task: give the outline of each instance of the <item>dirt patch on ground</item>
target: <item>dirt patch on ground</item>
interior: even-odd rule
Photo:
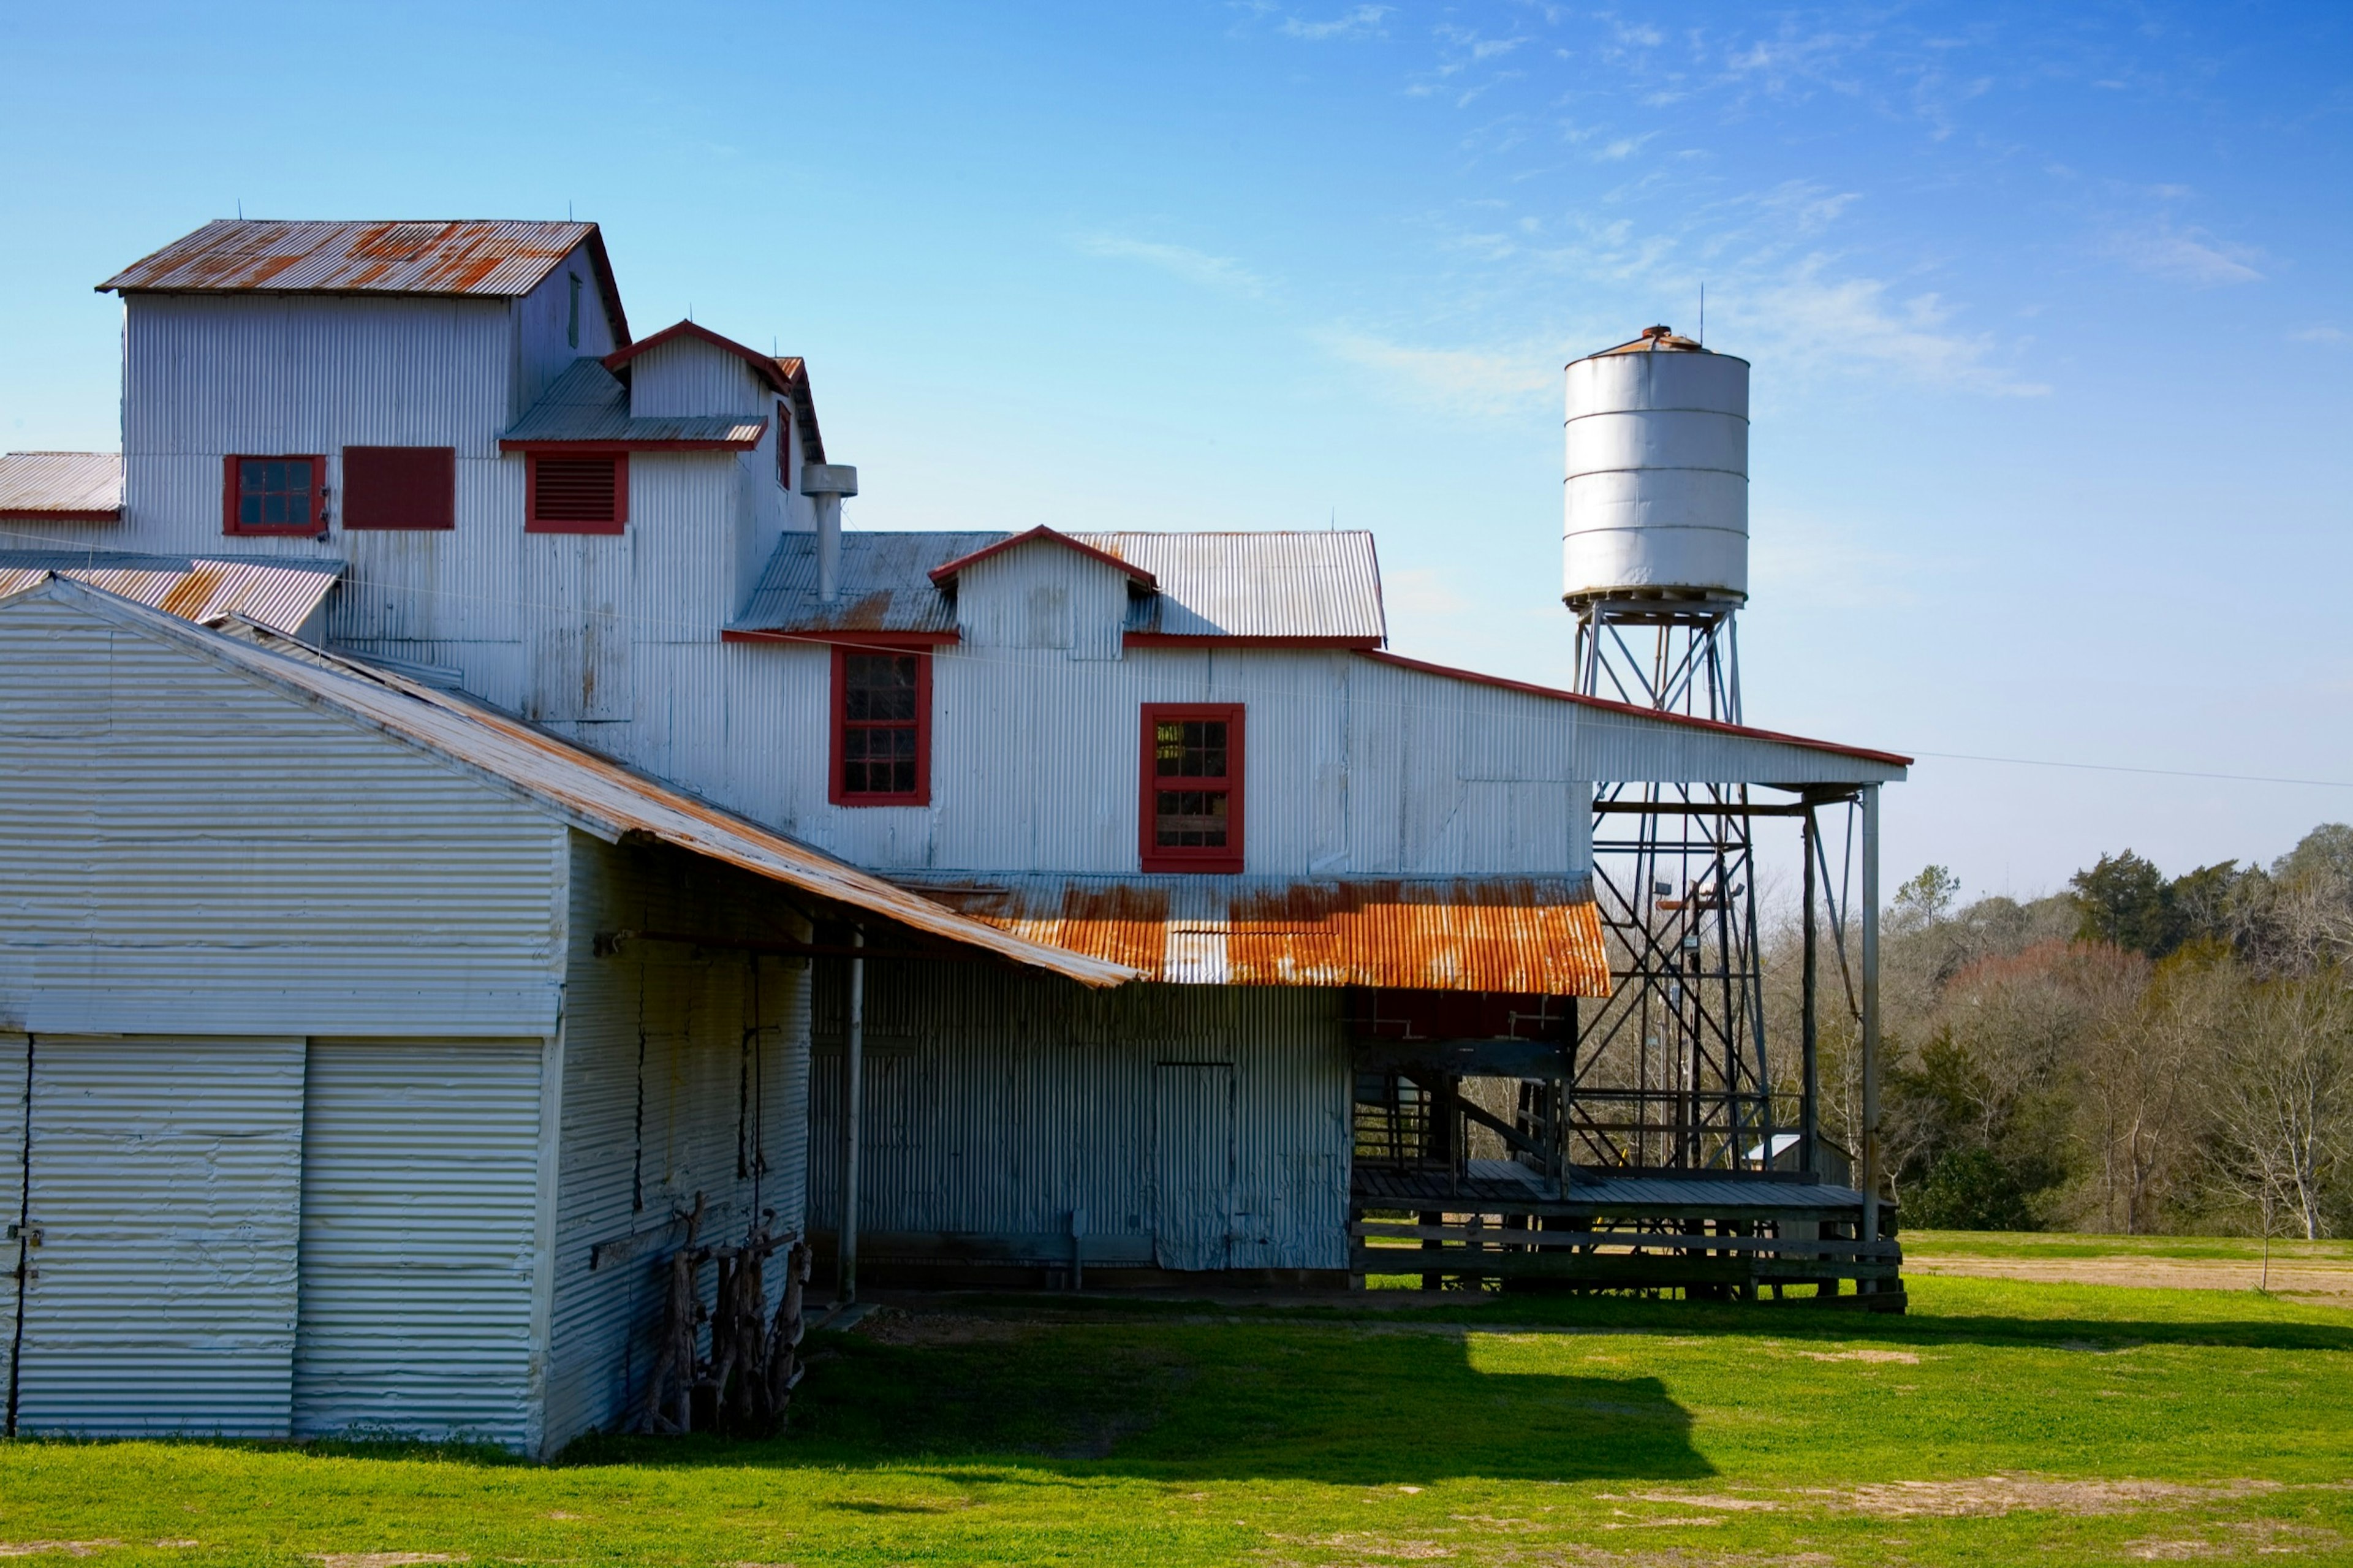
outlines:
[[[2058,1258],[1906,1256],[1905,1273],[2006,1279],[2032,1282],[2097,1284],[2148,1288],[2243,1290],[2260,1288],[2264,1277],[2261,1260],[2139,1258]],[[2274,1262],[2269,1270],[2269,1289],[2275,1293],[2331,1298],[2353,1303],[2353,1265],[2301,1261],[2290,1263]]]
[[[315,1554],[316,1560],[326,1568],[405,1568],[413,1564],[459,1563],[470,1561],[465,1555],[396,1552]]]
[[[1823,1362],[1853,1362],[1884,1363],[1918,1364],[1922,1359],[1916,1352],[1877,1349],[1856,1349],[1834,1352],[1806,1351],[1797,1352],[1809,1359]]]
[[[0,1557],[25,1557],[48,1553],[61,1553],[76,1557],[87,1556],[97,1551],[121,1547],[125,1543],[116,1539],[98,1539],[87,1541],[40,1541],[19,1542],[0,1542]]]
[[[1879,1517],[2000,1517],[2014,1511],[2043,1511],[2084,1515],[2119,1513],[2154,1508],[2179,1508],[2275,1489],[2276,1483],[2246,1480],[2207,1486],[2138,1480],[2063,1480],[2016,1476],[1993,1476],[1965,1480],[1876,1483],[1835,1490],[1810,1489],[1809,1495],[1823,1498],[1836,1506]]]
[[[877,1308],[849,1331],[878,1342],[903,1346],[933,1346],[1011,1342],[1039,1332],[1042,1325],[964,1313],[915,1311],[895,1307]]]

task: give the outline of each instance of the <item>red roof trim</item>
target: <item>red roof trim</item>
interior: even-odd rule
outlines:
[[[967,566],[1034,541],[1045,541],[1057,543],[1082,555],[1115,569],[1147,589],[1156,589],[1156,580],[1151,573],[1110,553],[1082,542],[1050,527],[1040,525],[974,552],[933,569],[928,575],[934,583],[944,585]]]
[[[635,358],[664,343],[683,338],[701,342],[743,359],[770,389],[780,395],[790,395],[796,391],[792,378],[776,358],[763,354],[691,321],[683,321],[606,356],[602,362],[607,370],[617,374]]]
[[[117,522],[122,519],[122,508],[118,507],[111,509],[27,509],[0,510],[0,521],[19,521]]]
[[[775,642],[814,645],[913,648],[959,644],[961,634],[952,631],[886,631],[818,630],[797,631],[742,629],[723,629],[720,640],[728,643],[759,643]]]
[[[1124,634],[1124,647],[1198,647],[1332,649],[1371,651],[1380,648],[1381,638],[1348,636],[1318,636],[1191,634],[1130,632]]]
[[[542,451],[580,453],[646,451],[746,451],[757,448],[758,436],[747,440],[649,439],[591,440],[573,440],[541,438],[501,438],[501,451],[525,453]],[[765,432],[766,420],[760,421],[760,431]]]
[[[1419,660],[1380,650],[1365,649],[1359,656],[1377,662],[1466,681],[1556,700],[1607,711],[1770,742],[1780,743],[1896,766],[1910,767],[1914,758],[1692,716],[1664,712],[1634,705]]]

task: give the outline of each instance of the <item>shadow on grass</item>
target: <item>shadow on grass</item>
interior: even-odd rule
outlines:
[[[1423,1484],[1455,1476],[1548,1480],[1703,1479],[1715,1471],[1691,1446],[1691,1417],[1655,1378],[1494,1373],[1473,1367],[1462,1335],[1423,1333],[1347,1335],[1236,1332],[1237,1324],[1177,1322],[1154,1333],[1038,1334],[978,1342],[904,1345],[831,1334],[812,1339],[812,1372],[796,1397],[788,1434],[767,1443],[591,1438],[572,1446],[565,1463],[675,1466],[896,1465],[913,1461],[1013,1461],[1034,1480],[1040,1467],[1070,1476],[1168,1480],[1294,1479],[1341,1485]]]

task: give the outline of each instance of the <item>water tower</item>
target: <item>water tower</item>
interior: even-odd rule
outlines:
[[[1577,618],[1577,689],[1583,693],[1655,710],[1736,723],[1742,718],[1736,618],[1747,595],[1748,363],[1655,325],[1632,341],[1567,365],[1564,599]],[[1746,786],[1597,784],[1594,833],[1596,897],[1612,940],[1614,993],[1579,1029],[1573,1102],[1577,1162],[1674,1169],[1740,1169],[1770,1160],[1773,1121],[1768,1099]]]

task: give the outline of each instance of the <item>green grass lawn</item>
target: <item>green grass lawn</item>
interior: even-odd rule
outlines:
[[[1465,1296],[1454,1308],[1230,1311],[1121,1303],[1052,1313],[1035,1302],[973,1302],[943,1316],[882,1318],[853,1336],[820,1336],[788,1436],[765,1445],[594,1440],[551,1467],[450,1451],[152,1444],[0,1444],[0,1554],[34,1542],[77,1542],[99,1563],[364,1563],[361,1552],[558,1563],[1289,1563],[1845,1564],[2228,1561],[2353,1562],[2353,1312],[2235,1292],[2148,1290],[1921,1278],[1907,1318],[1872,1318],[1810,1309]]]
[[[2015,1258],[2167,1258],[2252,1261],[2264,1256],[2265,1244],[2260,1237],[2168,1236],[2125,1237],[2084,1234],[1943,1231],[1906,1231],[1901,1238],[1907,1257],[1920,1258],[1938,1257]],[[2353,1262],[2353,1242],[2334,1239],[2314,1242],[2274,1237],[2268,1252],[2274,1262]]]

